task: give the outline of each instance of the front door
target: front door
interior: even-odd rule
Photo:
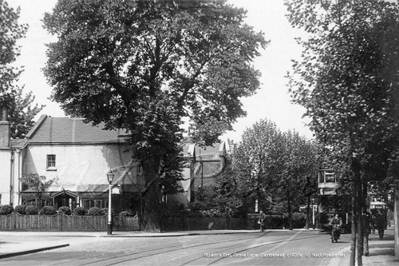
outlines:
[[[58,210],[60,207],[64,206],[68,206],[71,210],[72,211],[76,205],[76,198],[66,194],[64,194],[57,196],[54,200],[55,204],[55,208]]]

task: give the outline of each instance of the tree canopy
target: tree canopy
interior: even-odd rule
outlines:
[[[34,116],[42,110],[43,106],[39,106],[38,104],[33,105],[34,97],[31,92],[25,95],[23,93],[23,89],[18,87],[15,83],[18,79],[23,70],[23,69],[13,65],[20,53],[19,46],[17,45],[17,41],[25,36],[28,26],[25,24],[19,24],[18,22],[20,10],[9,7],[6,1],[0,0],[0,109],[5,108],[8,110],[9,117],[8,118],[11,123],[11,137],[16,138],[23,138],[34,124]]]
[[[361,221],[356,214],[365,208],[365,200],[370,180],[379,182],[387,177],[389,167],[396,156],[398,145],[398,87],[399,11],[398,4],[380,0],[341,0],[337,1],[317,0],[300,1],[292,0],[287,3],[289,13],[288,18],[292,26],[304,29],[308,34],[308,39],[298,40],[304,47],[302,59],[293,63],[293,73],[289,73],[289,83],[294,102],[306,107],[306,115],[311,118],[310,125],[318,140],[335,155],[335,159],[346,171],[346,176],[352,187],[352,201],[354,206],[352,234],[355,230],[354,222],[358,223],[359,238],[357,257],[361,266],[362,244]],[[351,264],[354,265],[354,243],[352,243],[352,251]]]
[[[67,114],[82,117],[96,124],[104,122],[107,128],[123,128],[128,130],[136,157],[142,160],[152,158],[150,166],[143,168],[145,172],[152,171],[159,176],[163,170],[159,168],[178,157],[183,130],[182,126],[184,119],[189,119],[191,137],[195,142],[207,145],[216,142],[221,134],[231,128],[236,119],[245,115],[240,99],[254,94],[260,85],[259,80],[260,73],[250,63],[267,44],[261,32],[256,32],[244,22],[246,11],[227,4],[225,0],[199,0],[187,1],[181,0],[127,1],[117,0],[79,1],[59,0],[52,13],[45,13],[44,26],[48,32],[57,36],[59,41],[48,44],[47,54],[48,58],[44,71],[49,83],[53,88],[52,99],[58,102]],[[167,162],[161,165],[159,160]]]
[[[297,132],[293,131],[281,132],[273,122],[266,119],[263,119],[252,126],[243,133],[241,141],[235,145],[234,151],[232,157],[232,162],[227,171],[222,176],[222,188],[227,189],[229,193],[225,193],[229,197],[229,201],[234,202],[236,206],[246,205],[246,211],[253,211],[254,202],[257,201],[260,210],[271,212],[281,212],[288,213],[290,228],[292,228],[292,214],[299,205],[306,203],[306,198],[315,193],[316,180],[319,163],[319,149],[316,144],[300,136]],[[238,198],[242,205],[236,203]]]

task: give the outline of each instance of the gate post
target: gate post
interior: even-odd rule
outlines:
[[[58,214],[58,225],[59,231],[62,231],[62,211],[59,211]]]

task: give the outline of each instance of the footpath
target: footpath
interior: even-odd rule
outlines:
[[[201,235],[235,234],[241,233],[254,233],[259,234],[259,230],[210,230],[206,231],[188,231],[174,232],[152,233],[140,231],[114,231],[111,236],[104,232],[41,232],[0,231],[0,259],[34,253],[66,247],[73,244],[85,243],[88,242],[94,238],[124,238],[163,237],[177,237]]]
[[[94,237],[128,238],[157,237],[176,237],[202,235],[235,234],[250,233],[259,234],[258,230],[210,230],[206,231],[192,231],[172,232],[156,233],[140,232],[142,231],[132,232],[114,231],[112,235],[107,235],[106,232],[22,232],[6,231],[0,232],[0,259],[54,249],[66,247],[73,244],[87,242]],[[363,265],[366,266],[395,266],[399,265],[399,259],[395,258],[394,253],[394,230],[391,226],[385,233],[384,239],[380,240],[377,233],[370,235],[369,246],[370,252],[369,256],[363,256]],[[329,265],[349,265],[349,247],[342,251],[348,255],[338,260],[332,259]]]
[[[399,266],[399,259],[395,258],[394,249],[394,227],[389,227],[384,233],[384,237],[381,241],[379,238],[377,230],[376,230],[375,234],[370,234],[369,239],[369,256],[363,256],[362,261],[364,266]],[[329,265],[333,266],[338,265],[349,265],[350,259],[350,247],[348,247],[341,251],[347,255],[343,258],[335,258],[330,261]]]

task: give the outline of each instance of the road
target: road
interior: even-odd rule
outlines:
[[[346,256],[350,256],[343,250],[350,245],[350,235],[342,235],[340,242],[332,244],[328,234],[316,231],[298,230],[277,230],[273,231],[219,235],[205,235],[170,237],[140,238],[110,238],[104,237],[90,238],[70,238],[70,246],[63,248],[32,254],[14,257],[0,260],[0,265],[142,265],[302,265],[335,265]]]

